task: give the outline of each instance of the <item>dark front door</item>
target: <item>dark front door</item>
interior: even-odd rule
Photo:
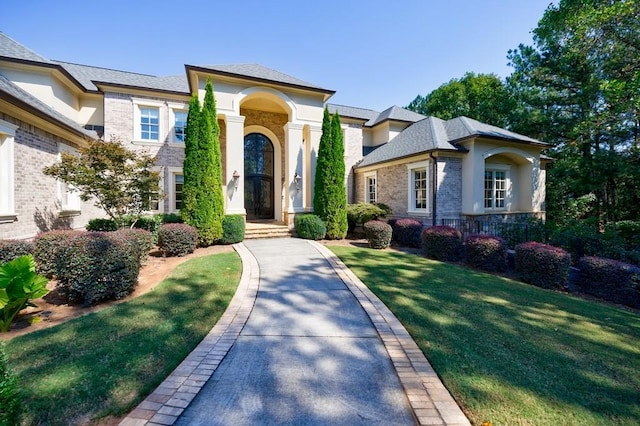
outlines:
[[[273,180],[274,172],[274,151],[272,142],[264,135],[257,133],[253,133],[246,136],[244,142],[244,174],[245,178],[244,193],[245,207],[248,220],[274,219],[274,184]]]

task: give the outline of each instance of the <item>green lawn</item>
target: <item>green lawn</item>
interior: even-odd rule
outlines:
[[[224,253],[190,260],[181,265],[153,291],[134,299],[70,321],[63,324],[12,339],[6,345],[10,368],[18,375],[25,400],[24,423],[54,425],[87,424],[90,420],[110,415],[120,416],[132,409],[168,375],[204,337],[224,312],[238,285],[242,267],[239,257],[234,253]]]
[[[538,288],[507,279],[411,255],[388,251],[336,246],[330,247],[395,314],[414,338],[450,391],[474,424],[490,421],[495,425],[640,425],[640,314],[629,311]]]

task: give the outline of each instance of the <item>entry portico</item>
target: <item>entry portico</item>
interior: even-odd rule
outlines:
[[[312,211],[313,189],[316,161],[320,138],[324,105],[333,92],[256,64],[219,66],[186,66],[189,85],[192,93],[198,93],[200,99],[204,98],[205,85],[209,79],[213,82],[219,123],[225,191],[226,214],[245,214],[248,220],[273,220],[291,224],[296,213]]]

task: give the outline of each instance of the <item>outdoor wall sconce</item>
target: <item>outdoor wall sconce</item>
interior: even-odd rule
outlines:
[[[237,170],[234,170],[232,177],[233,178],[234,186],[234,191],[237,191],[238,187],[239,181],[240,176]]]
[[[300,185],[301,177],[302,176],[298,175],[297,170],[294,175],[294,181],[296,190],[299,191],[300,189]]]

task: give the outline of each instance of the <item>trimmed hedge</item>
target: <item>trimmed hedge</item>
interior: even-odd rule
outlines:
[[[68,236],[63,246],[59,250],[56,260],[56,269],[55,274],[58,279],[58,288],[61,294],[66,297],[72,302],[81,302],[87,305],[92,305],[102,301],[122,298],[130,294],[137,284],[140,265],[140,248],[137,237],[131,232],[86,232]]]
[[[352,233],[357,225],[363,225],[368,221],[380,219],[390,214],[391,214],[391,209],[387,206],[383,204],[361,203],[351,204],[347,205],[347,212],[348,230]]]
[[[37,273],[52,278],[56,271],[56,259],[61,248],[63,248],[69,239],[75,236],[85,233],[81,231],[65,230],[57,230],[42,233],[36,236],[34,240],[34,250],[33,254]]]
[[[173,224],[165,224],[160,227],[159,234],[158,245],[163,252],[165,256],[173,257],[174,256],[183,256],[194,252],[197,246],[198,240],[198,233],[196,228],[186,224],[177,223]]]
[[[94,232],[110,232],[118,230],[118,225],[113,219],[107,218],[96,218],[90,220],[85,227],[87,231]]]
[[[499,271],[505,271],[507,264],[507,244],[505,240],[499,237],[485,235],[473,234],[468,237],[465,242],[465,255],[466,261],[470,266],[490,272]]]
[[[0,240],[0,265],[4,264],[17,258],[24,255],[33,254],[34,249],[34,245],[32,242],[23,240]]]
[[[146,215],[138,217],[130,216],[125,217],[124,225],[130,228],[132,224],[134,229],[140,229],[148,231],[152,234],[153,238],[153,243],[156,244],[158,239],[158,234],[160,227],[162,224],[162,220],[161,216],[157,215]]]
[[[233,244],[238,243],[244,240],[246,226],[245,223],[245,219],[243,215],[225,215],[222,222],[223,234],[222,239],[219,241],[223,244]]]
[[[393,223],[389,222],[392,227],[393,232],[392,239],[401,245],[409,247],[421,247],[422,243],[421,236],[423,228],[423,224],[417,220],[409,218],[394,220]]]
[[[622,304],[636,308],[640,308],[640,269],[639,267],[614,260],[592,256],[587,256],[580,259],[577,266],[580,271],[580,278],[576,284],[580,290],[588,294],[616,303]]]
[[[461,233],[457,229],[447,226],[432,226],[424,230],[421,236],[423,244],[425,256],[437,260],[454,262],[459,261],[463,258],[464,252],[464,247]]]
[[[369,244],[369,247],[375,249],[383,249],[389,247],[392,236],[392,227],[383,221],[373,220],[365,223],[363,227]]]
[[[137,251],[138,260],[141,264],[147,260],[149,252],[155,246],[155,239],[152,233],[148,230],[133,228],[135,229],[122,229],[114,232],[131,240],[137,244],[137,247],[131,248]]]
[[[179,213],[162,213],[164,214],[159,214],[156,216],[160,217],[161,221],[162,224],[171,223],[183,223],[183,219]]]
[[[571,261],[571,257],[569,253],[563,249],[542,243],[534,242],[519,243],[515,248],[515,270],[523,281],[540,287],[551,289],[565,289],[568,283]]]
[[[326,234],[326,225],[319,216],[312,214],[305,214],[301,215],[296,215],[294,222],[298,237],[305,239],[315,240],[319,240],[324,238]]]

